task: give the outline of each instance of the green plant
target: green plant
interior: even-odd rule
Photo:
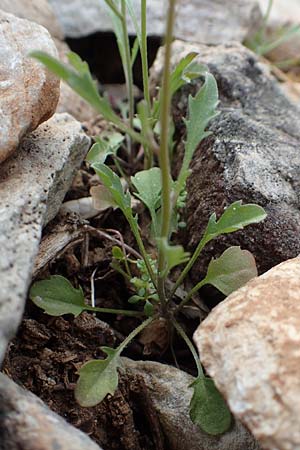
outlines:
[[[262,24],[258,31],[250,38],[245,41],[245,45],[256,53],[260,56],[263,56],[275,49],[289,40],[295,35],[300,33],[300,25],[290,25],[278,27],[279,28],[268,37],[267,26],[268,22],[273,5],[273,0],[269,0],[269,1],[266,13],[263,18]],[[285,66],[289,61],[284,61],[280,64],[281,66],[284,62]]]
[[[191,53],[181,60],[171,73],[171,49],[176,0],[169,0],[162,85],[156,98],[151,102],[149,91],[146,42],[146,2],[141,0],[141,30],[138,26],[130,0],[121,1],[121,10],[116,0],[105,0],[111,12],[127,82],[132,83],[130,72],[138,47],[143,58],[144,99],[137,107],[137,113],[133,117],[129,87],[129,117],[120,117],[97,91],[87,65],[81,61],[77,55],[71,54],[69,58],[72,68],[68,67],[44,53],[34,51],[33,56],[62,78],[118,129],[98,138],[87,158],[106,190],[105,197],[112,206],[121,210],[127,221],[135,238],[138,249],[135,258],[129,257],[122,247],[113,247],[112,267],[123,275],[128,281],[135,294],[129,298],[129,304],[137,305],[137,310],[119,310],[94,308],[85,304],[82,289],[75,290],[65,278],[57,276],[33,284],[30,293],[32,301],[50,315],[72,314],[77,315],[86,309],[106,313],[127,314],[145,319],[124,341],[117,349],[103,348],[107,359],[87,362],[79,371],[79,379],[76,389],[76,398],[82,406],[92,406],[98,403],[108,394],[113,394],[118,384],[118,368],[121,364],[121,352],[135,336],[152,322],[163,317],[172,329],[176,330],[188,346],[195,361],[198,375],[192,386],[194,392],[190,411],[192,420],[209,434],[219,434],[227,431],[231,421],[230,413],[223,399],[215,387],[213,381],[205,376],[195,349],[180,323],[180,310],[204,284],[212,284],[227,296],[257,274],[255,263],[250,253],[237,247],[230,247],[218,258],[210,262],[206,277],[185,294],[178,304],[176,293],[206,244],[220,235],[233,232],[264,219],[266,214],[260,206],[235,202],[227,208],[219,219],[212,213],[202,239],[192,256],[180,245],[172,245],[173,234],[180,225],[180,212],[186,197],[186,182],[190,173],[189,166],[195,151],[201,141],[210,134],[206,126],[217,116],[218,92],[215,79],[205,68],[194,63],[195,54]],[[200,76],[204,83],[194,97],[189,96],[187,116],[184,120],[186,127],[185,154],[180,172],[176,180],[171,179],[170,156],[172,144],[172,124],[170,109],[172,95],[184,84]],[[124,171],[117,154],[120,147],[129,137],[131,141],[127,148],[129,160],[133,161],[134,142],[143,145],[145,158],[145,169],[127,177],[131,190],[123,186],[120,176],[104,163],[109,154],[122,177]],[[149,254],[140,233],[138,217],[131,208],[132,196],[137,197],[147,209],[151,218],[151,228],[148,233],[156,247],[155,256]],[[126,28],[126,13],[128,9],[137,29],[137,39],[132,49],[128,47],[128,39]],[[171,284],[169,278],[171,271],[178,266],[183,268],[175,284]],[[151,167],[157,156],[160,167]]]

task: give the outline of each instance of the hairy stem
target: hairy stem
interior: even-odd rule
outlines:
[[[155,319],[152,317],[151,317],[146,320],[140,325],[131,332],[120,345],[118,348],[119,352],[121,353],[130,342],[145,328]]]
[[[173,30],[175,19],[175,12],[176,0],[169,0],[169,4],[167,16],[167,24],[165,42],[164,69],[163,74],[161,97],[161,114],[160,121],[161,135],[159,157],[159,162],[161,170],[162,182],[162,217],[161,238],[169,239],[169,235],[171,218],[171,175],[169,153],[169,147],[168,149],[169,139],[170,109],[171,101],[170,79],[171,73],[171,49],[173,37]],[[165,264],[165,254],[161,247],[159,251],[158,262],[158,292],[162,305],[163,312],[166,312],[166,307],[167,301],[165,293],[165,276],[163,275]]]
[[[133,311],[118,309],[102,308],[94,307],[86,305],[84,308],[86,310],[94,312],[98,312],[103,313],[120,315],[134,317],[140,317],[144,315],[144,313],[137,311]]]

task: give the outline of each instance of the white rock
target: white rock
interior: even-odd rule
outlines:
[[[203,43],[210,43],[214,44],[223,43],[233,40],[238,41],[243,41],[249,32],[253,32],[260,25],[261,15],[257,2],[253,0],[178,0],[178,7],[177,21],[175,29],[175,36],[180,39]],[[110,19],[106,16],[104,3],[97,0],[49,0],[62,26],[66,36],[71,37],[80,37],[100,31],[112,31]],[[165,32],[165,12],[168,2],[164,0],[151,0],[147,2],[148,26],[148,32],[150,36],[163,36]],[[139,12],[140,0],[133,0],[135,11]],[[136,34],[133,24],[129,20],[129,33]]]
[[[300,258],[296,258],[280,264],[231,295],[214,309],[194,334],[194,339],[199,349],[201,360],[207,371],[227,400],[232,411],[251,431],[265,450],[300,450],[300,379],[299,375],[300,361]]]
[[[259,445],[248,430],[239,422],[235,422],[229,431],[222,435],[218,436],[211,436],[202,431],[199,427],[194,425],[189,416],[189,406],[192,395],[192,389],[188,386],[195,380],[192,376],[182,371],[170,366],[154,362],[132,361],[127,358],[122,358],[128,377],[131,374],[142,377],[147,388],[149,397],[159,418],[167,443],[168,450],[259,450]]]
[[[59,97],[59,80],[39,63],[28,56],[29,52],[36,49],[45,51],[54,56],[58,55],[55,46],[47,30],[41,26],[29,21],[18,18],[10,14],[0,11],[0,53],[1,57],[0,64],[0,163],[14,152],[25,134],[31,131],[54,114]]]
[[[82,130],[80,123],[67,114],[58,114],[25,138],[19,150],[15,155],[0,166],[0,319],[0,365],[8,342],[14,334],[22,316],[27,289],[30,282],[35,258],[37,254],[43,225],[53,218],[59,210],[65,194],[71,183],[74,174],[80,165],[88,149],[90,141]]]

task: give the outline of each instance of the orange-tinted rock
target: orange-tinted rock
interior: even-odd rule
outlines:
[[[59,97],[60,89],[60,81],[39,63],[28,56],[29,52],[35,50],[42,50],[54,56],[58,55],[55,46],[47,30],[41,26],[27,20],[21,19],[0,10],[0,52],[1,56],[0,65],[0,163],[9,157],[17,148],[25,134],[35,129],[54,114]]]
[[[299,375],[300,363],[300,258],[296,258],[280,264],[231,295],[214,309],[196,331],[194,338],[199,350],[201,360],[205,368],[227,400],[231,410],[252,432],[264,449],[277,450],[295,450],[300,448],[300,379]]]

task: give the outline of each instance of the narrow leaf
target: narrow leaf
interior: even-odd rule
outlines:
[[[115,350],[107,347],[102,347],[102,350],[109,356],[104,360],[92,360],[83,365],[79,372],[79,379],[76,386],[75,393],[76,399],[81,406],[86,407],[91,407],[96,405],[102,401],[108,394],[113,395],[118,385],[118,374],[117,369],[120,364],[120,353],[118,349]]]
[[[200,376],[191,385],[194,390],[190,405],[190,416],[193,422],[199,426],[202,430],[211,435],[218,435],[227,431],[231,424],[231,414],[222,396],[216,388],[212,379]]]
[[[257,276],[257,270],[255,260],[252,254],[246,250],[242,250],[237,246],[227,248],[220,257],[216,259],[212,259],[208,267],[207,274],[203,283],[204,284],[210,284],[214,286],[224,294],[227,296],[247,283],[248,281]]]
[[[30,289],[29,297],[36,305],[44,310],[44,312],[52,316],[60,316],[66,314],[72,314],[76,317],[85,309],[84,296],[81,288],[75,289],[67,279],[58,275],[53,275],[49,279],[35,282]]]
[[[225,212],[224,212],[221,217],[217,222],[215,213],[212,214],[209,220],[203,239],[206,243],[212,239],[222,234],[225,234],[240,230],[247,226],[251,224],[260,222],[266,218],[266,213],[263,208],[257,205],[253,204],[247,204],[243,205],[241,201],[236,201],[226,208]]]
[[[42,63],[52,72],[62,79],[76,92],[92,106],[94,107],[96,111],[103,115],[105,119],[109,120],[118,125],[120,124],[120,119],[115,113],[107,100],[99,94],[95,83],[92,78],[87,64],[80,59],[79,56],[72,53],[69,56],[69,60],[73,67],[70,67],[44,52],[38,51],[30,52],[30,56],[36,59]]]

